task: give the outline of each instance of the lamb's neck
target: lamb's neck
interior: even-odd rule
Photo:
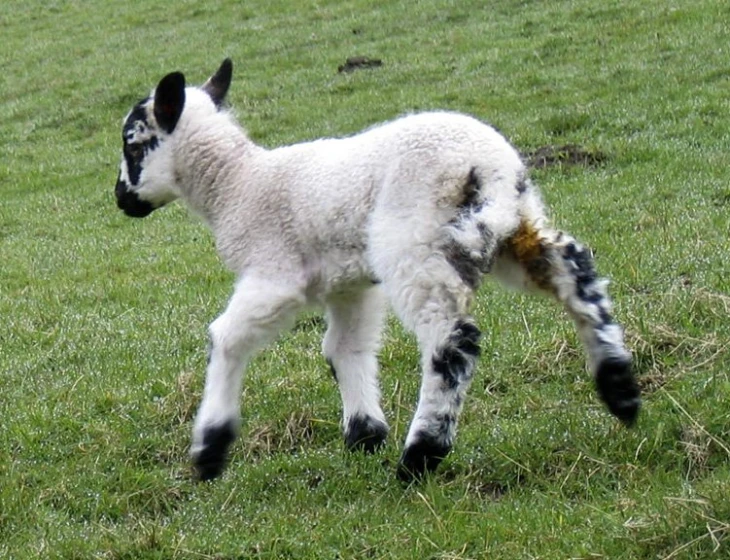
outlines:
[[[233,191],[241,189],[249,159],[263,149],[254,144],[239,128],[233,127],[222,133],[219,129],[216,134],[206,130],[191,131],[177,153],[177,169],[181,170],[178,179],[182,197],[191,209],[198,214],[213,228],[225,211],[225,209],[236,196]]]

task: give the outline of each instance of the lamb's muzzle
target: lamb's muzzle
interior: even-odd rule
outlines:
[[[122,210],[127,216],[139,218],[145,217],[151,213],[155,208],[148,202],[140,199],[136,193],[130,190],[125,182],[118,179],[115,189],[115,192],[118,208]]]

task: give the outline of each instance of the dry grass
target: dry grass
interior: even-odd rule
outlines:
[[[283,421],[279,420],[249,427],[243,441],[245,458],[255,458],[276,453],[293,453],[304,449],[313,439],[316,425],[319,421],[306,411],[295,411],[288,414]]]

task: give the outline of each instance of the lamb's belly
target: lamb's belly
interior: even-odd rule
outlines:
[[[333,249],[322,255],[309,260],[307,264],[307,275],[308,279],[307,298],[311,304],[324,304],[328,298],[341,294],[345,294],[351,291],[360,290],[378,283],[367,263],[364,252],[360,247]]]

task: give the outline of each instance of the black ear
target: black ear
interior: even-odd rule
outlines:
[[[167,75],[160,81],[155,91],[154,110],[154,114],[159,126],[168,133],[172,133],[177,124],[184,107],[185,101],[185,79],[183,74],[179,72],[175,72]]]
[[[231,83],[232,77],[232,62],[230,58],[226,58],[214,75],[209,78],[202,86],[202,90],[206,92],[211,98],[217,107],[220,107],[225,98]]]

